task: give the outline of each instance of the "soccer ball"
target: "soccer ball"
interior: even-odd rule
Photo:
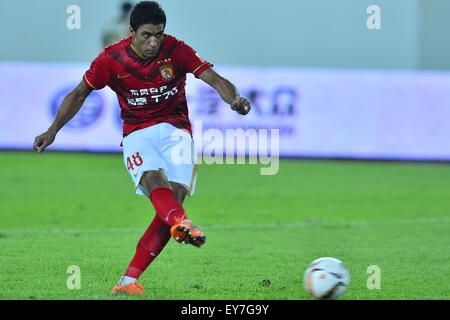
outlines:
[[[348,270],[340,260],[329,257],[324,257],[315,260],[309,265],[304,274],[304,285],[307,292],[316,299],[325,300],[338,298],[345,293],[349,284],[350,278]]]

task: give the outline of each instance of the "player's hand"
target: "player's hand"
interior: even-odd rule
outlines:
[[[48,131],[36,137],[33,145],[33,149],[40,153],[44,151],[46,147],[53,143],[54,139],[55,141],[56,134],[50,131]]]
[[[231,109],[242,115],[245,115],[249,113],[251,109],[251,107],[250,103],[247,99],[243,97],[238,97],[231,105]]]

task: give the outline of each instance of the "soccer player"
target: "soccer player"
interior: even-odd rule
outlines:
[[[166,16],[159,4],[153,1],[142,1],[135,6],[130,16],[130,30],[131,36],[105,48],[92,63],[77,87],[65,97],[53,122],[46,132],[36,137],[33,146],[36,151],[41,152],[54,141],[58,132],[80,109],[87,96],[94,90],[99,90],[108,85],[117,95],[121,110],[121,116],[124,121],[123,130],[123,151],[124,163],[135,185],[137,194],[148,196],[156,212],[152,222],[139,241],[133,258],[117,284],[112,288],[112,293],[143,294],[145,290],[137,280],[158,255],[172,236],[178,242],[191,244],[200,248],[205,242],[206,238],[201,229],[189,220],[182,206],[185,196],[193,194],[196,178],[196,154],[194,148],[185,92],[186,73],[190,73],[216,89],[223,100],[230,105],[231,109],[242,115],[246,115],[251,108],[248,100],[240,96],[235,86],[212,69],[212,64],[200,58],[190,46],[172,36],[165,34]],[[173,156],[183,149],[183,157]]]

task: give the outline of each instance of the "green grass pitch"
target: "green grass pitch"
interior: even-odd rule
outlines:
[[[206,245],[201,249],[171,242],[140,279],[146,290],[145,296],[133,299],[310,299],[304,291],[302,280],[304,270],[311,261],[321,256],[331,256],[343,260],[352,275],[349,290],[341,299],[450,299],[449,267],[450,259],[450,165],[444,164],[293,160],[281,160],[279,173],[274,176],[260,176],[258,165],[201,165],[199,172],[195,197],[186,199],[185,208],[191,219],[204,228],[208,238]],[[148,199],[136,196],[120,155],[53,153],[0,152],[0,299],[127,299],[111,296],[110,291],[133,256],[137,241],[152,219],[154,212]],[[381,270],[381,289],[367,289],[367,267],[377,265]],[[72,265],[79,266],[81,271],[81,289],[67,289],[66,282],[69,276],[66,269]]]

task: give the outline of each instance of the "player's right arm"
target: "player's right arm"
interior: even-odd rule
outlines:
[[[82,80],[79,85],[65,97],[61,105],[53,122],[46,132],[43,133],[36,137],[33,145],[33,149],[40,153],[46,149],[46,147],[53,143],[58,132],[64,125],[76,115],[82,106],[85,100],[92,91],[92,89],[87,87]]]

